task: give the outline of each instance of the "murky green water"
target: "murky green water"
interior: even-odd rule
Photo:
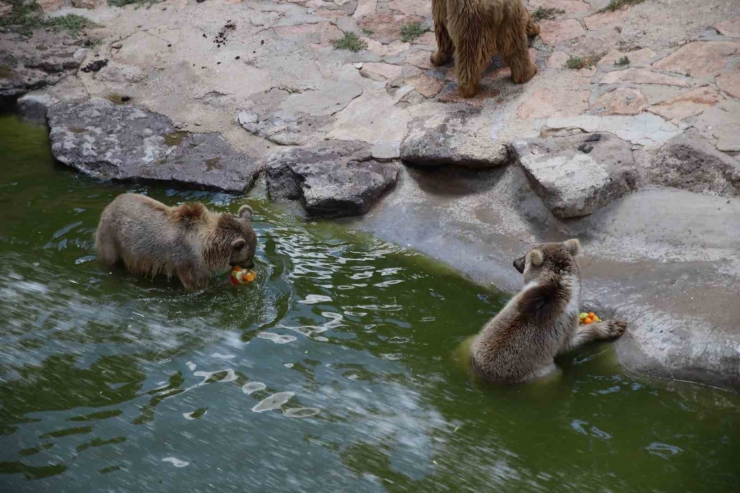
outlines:
[[[162,187],[101,184],[52,163],[43,129],[21,125],[13,117],[0,117],[0,479],[0,491],[71,492],[115,491],[366,492],[384,491],[711,492],[737,491],[740,486],[740,400],[736,395],[682,384],[654,383],[622,374],[608,344],[588,348],[562,361],[564,376],[555,383],[506,389],[477,388],[455,366],[451,354],[461,341],[478,330],[500,308],[503,299],[415,253],[328,224],[304,224],[259,198],[252,198],[259,240],[257,284],[233,289],[225,276],[206,292],[187,295],[176,282],[140,280],[121,271],[109,272],[95,262],[92,236],[102,207],[118,194],[134,189],[169,203],[198,199],[215,209],[235,209],[245,200],[221,194],[178,191]]]

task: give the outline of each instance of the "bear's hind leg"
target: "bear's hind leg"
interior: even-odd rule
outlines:
[[[430,60],[433,65],[439,66],[444,64],[451,60],[454,50],[454,46],[446,26],[446,0],[432,0],[432,5],[435,33],[437,45],[437,51],[431,55]]]
[[[533,21],[529,12],[525,10],[525,14],[527,22],[526,27],[526,33],[529,38],[533,38],[540,33],[540,26]]]
[[[107,225],[101,222],[96,233],[96,237],[95,242],[98,259],[104,264],[110,267],[114,266],[121,258],[116,244],[115,235],[107,226]]]
[[[480,39],[464,39],[464,36],[456,46],[455,55],[455,66],[459,92],[462,97],[467,98],[475,96],[488,58],[483,56],[483,48],[480,44],[484,41]]]
[[[527,31],[528,14],[524,14],[516,18],[516,22],[508,23],[502,23],[497,36],[497,46],[501,54],[510,66],[513,83],[520,84],[529,81],[538,71],[536,66],[529,57]]]

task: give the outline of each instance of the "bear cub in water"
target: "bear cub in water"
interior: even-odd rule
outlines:
[[[581,294],[581,277],[576,257],[581,251],[580,243],[576,238],[560,243],[549,243],[537,246],[530,251],[525,256],[514,261],[515,268],[524,275],[525,286],[483,329],[473,343],[471,350],[471,363],[477,374],[486,379],[497,383],[514,384],[534,380],[557,370],[554,361],[555,356],[594,340],[615,338],[621,336],[626,328],[626,323],[619,321],[603,321],[586,325],[579,325],[579,310]]]
[[[122,260],[129,271],[137,275],[176,274],[187,290],[207,288],[210,277],[215,273],[225,271],[234,266],[247,268],[252,266],[256,247],[256,235],[252,227],[252,209],[248,206],[242,206],[236,215],[213,213],[201,203],[184,204],[178,207],[170,207],[143,195],[127,193],[119,196],[103,210],[96,234],[96,247],[99,259],[107,265],[111,266]]]

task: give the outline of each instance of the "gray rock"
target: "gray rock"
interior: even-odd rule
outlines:
[[[381,198],[384,193],[395,185],[399,168],[393,163],[382,163],[372,158],[369,145],[361,142],[325,141],[320,147],[296,148],[278,155],[271,160],[267,168],[267,184],[270,198],[274,200],[299,200],[310,217],[340,217],[364,214]]]
[[[51,106],[48,111],[52,152],[56,159],[89,175],[104,179],[169,181],[235,192],[240,192],[251,186],[261,168],[250,156],[234,152],[229,145],[220,135],[211,133],[197,134],[176,131],[171,121],[166,116],[127,105],[116,105],[107,100],[94,98],[82,103],[61,103]]]
[[[514,141],[512,146],[532,186],[551,212],[558,218],[572,218],[588,215],[637,187],[637,175],[630,145],[612,134],[583,134],[563,137],[556,137]],[[594,139],[599,135],[598,141],[588,139]]]
[[[19,98],[17,102],[18,110],[22,117],[26,120],[35,123],[41,124],[46,123],[47,111],[49,107],[55,103],[54,99],[50,95],[42,93],[35,94],[33,93],[29,93]]]
[[[60,81],[56,84],[37,91],[30,92],[17,99],[17,108],[20,115],[24,120],[39,124],[45,124],[47,119],[47,114],[48,108],[55,104],[62,102],[71,102],[75,101],[79,102],[89,99],[88,93],[78,78],[72,76],[68,76]]]
[[[0,33],[0,98],[16,98],[30,91],[55,84],[66,76],[75,72],[84,58],[84,50],[74,44],[79,42],[63,31],[57,33],[38,30],[30,37],[26,37],[19,34],[10,32]]]
[[[480,108],[464,107],[456,111],[448,113],[442,112],[430,116],[419,117],[411,121],[408,134],[401,144],[400,155],[404,162],[418,166],[456,165],[472,168],[492,168],[508,164],[511,160],[506,144],[491,140],[487,122],[480,115]]]
[[[720,152],[702,137],[701,133],[697,129],[691,128],[673,138],[661,147],[657,153],[649,170],[649,183],[688,190],[694,192],[731,197],[740,193],[740,163]]]
[[[145,78],[145,74],[139,67],[117,63],[116,61],[109,63],[97,74],[97,79],[107,82],[118,83],[134,83],[139,82]]]

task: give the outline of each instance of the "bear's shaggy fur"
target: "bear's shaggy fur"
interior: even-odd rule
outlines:
[[[620,321],[605,321],[579,326],[579,310],[581,291],[581,279],[578,264],[575,258],[581,251],[580,243],[576,238],[561,243],[550,243],[537,246],[525,256],[514,261],[515,268],[524,274],[525,286],[483,329],[473,343],[471,350],[471,363],[477,374],[486,379],[497,383],[512,384],[535,380],[556,370],[554,362],[555,356],[591,341],[622,336],[627,324]]]
[[[127,193],[119,196],[103,210],[96,234],[96,247],[99,259],[107,265],[111,266],[122,260],[129,271],[137,275],[176,274],[187,290],[206,288],[213,273],[228,270],[231,266],[251,267],[256,247],[256,236],[252,227],[252,209],[242,205],[237,215],[212,213],[201,203],[184,204],[178,207],[170,207],[143,195]]]
[[[537,73],[537,67],[530,59],[528,51],[528,36],[536,36],[539,32],[539,27],[532,21],[529,13],[519,0],[431,0],[437,45],[437,51],[431,55],[431,63],[437,66],[447,63],[454,53],[459,92],[464,98],[475,96],[483,72],[493,55],[497,53],[501,55],[510,67],[513,82],[517,84],[527,82]]]

